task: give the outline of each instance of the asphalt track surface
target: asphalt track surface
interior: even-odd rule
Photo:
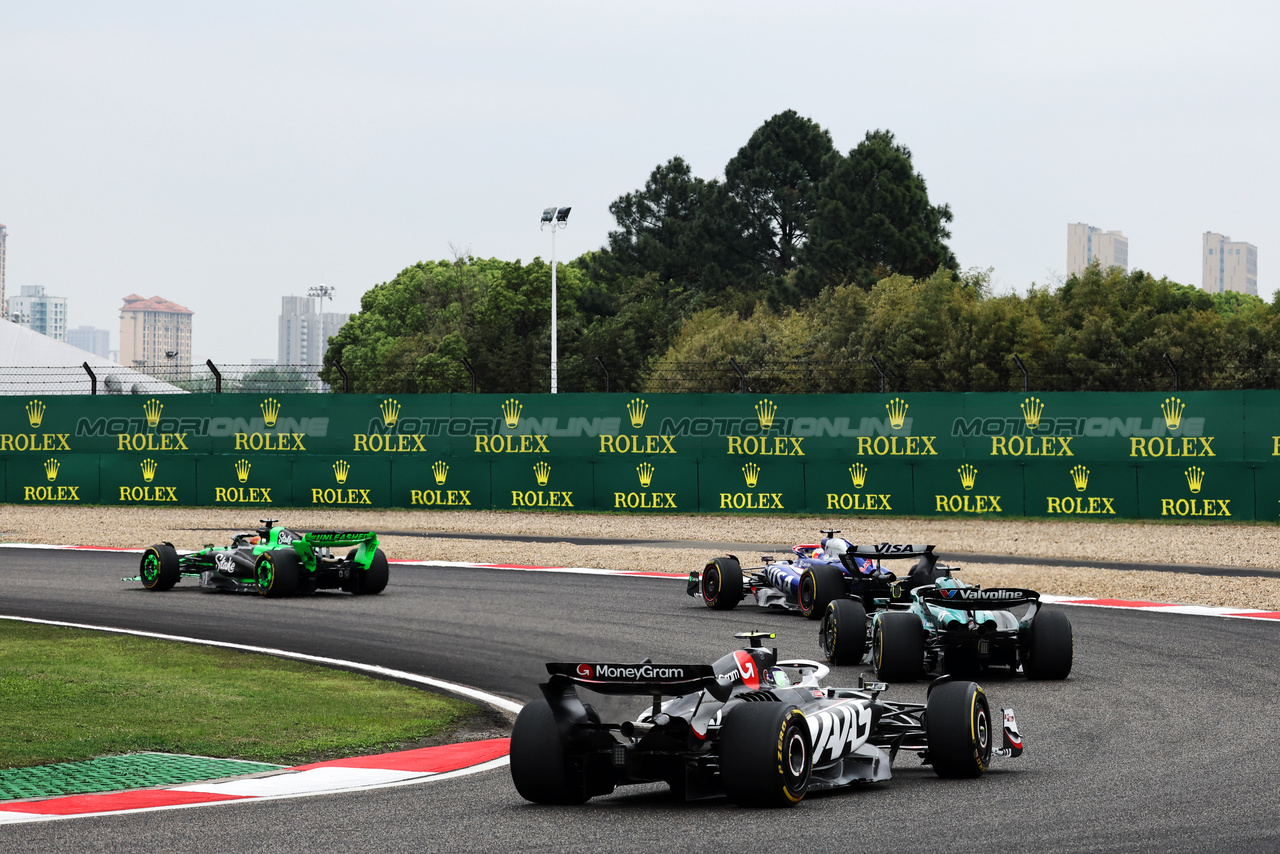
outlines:
[[[1001,762],[979,781],[942,781],[911,757],[900,757],[890,782],[808,798],[794,810],[752,812],[719,800],[677,804],[659,787],[625,788],[580,807],[538,807],[523,802],[503,769],[438,783],[298,799],[0,826],[1,852],[249,852],[594,851],[598,852],[844,850],[924,852],[1271,851],[1280,849],[1280,805],[1276,799],[1280,657],[1276,655],[1277,625],[1266,622],[1071,607],[1076,647],[1075,668],[1065,683],[1034,683],[998,677],[983,680],[992,704],[1014,706],[1028,746],[1023,758]],[[707,663],[734,646],[733,631],[775,630],[783,657],[819,658],[815,625],[796,615],[744,608],[713,613],[685,595],[682,580],[394,566],[384,595],[360,599],[334,593],[286,600],[198,592],[188,581],[161,595],[118,580],[135,572],[137,555],[8,549],[0,554],[0,614],[116,626],[273,647],[396,668],[469,685],[522,700],[533,698],[548,659]],[[925,684],[891,687],[893,699],[923,701]],[[828,684],[854,684],[862,668],[836,668]]]

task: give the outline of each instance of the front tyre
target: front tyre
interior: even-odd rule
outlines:
[[[300,561],[296,552],[290,548],[266,552],[259,556],[255,565],[255,574],[260,593],[265,596],[272,598],[287,596],[297,591],[299,585]]]
[[[705,566],[700,579],[700,589],[705,604],[710,608],[716,610],[729,610],[734,608],[743,597],[743,573],[738,560],[729,557],[711,559]]]
[[[171,589],[180,578],[180,568],[179,559],[173,546],[167,542],[147,547],[140,562],[140,575],[144,588],[156,592],[162,592]]]
[[[368,569],[363,571],[355,569],[355,583],[353,587],[353,592],[359,595],[375,595],[382,592],[386,588],[389,578],[389,571],[388,562],[385,555],[381,549],[377,549]]]
[[[861,602],[853,599],[837,599],[829,603],[824,614],[819,633],[820,644],[828,662],[835,665],[856,665],[864,659],[868,650],[866,612]]]
[[[888,682],[910,682],[921,678],[924,666],[924,630],[919,618],[908,612],[887,612],[880,615],[875,624],[873,639],[874,665],[879,679]]]
[[[844,596],[848,589],[843,571],[838,567],[831,565],[816,564],[806,568],[800,578],[798,597],[799,608],[802,615],[809,619],[819,619],[823,617],[828,604],[839,597]]]
[[[544,699],[537,699],[525,705],[519,713],[513,726],[510,743],[510,770],[513,782],[519,794],[527,800],[541,804],[580,804],[588,799],[583,780],[575,774],[568,759],[566,747],[549,703]]]
[[[988,768],[992,751],[992,731],[989,708],[984,690],[975,683],[966,681],[950,681],[937,686],[929,694],[925,715],[925,725],[929,759],[937,776],[945,778],[972,778],[980,776]]]
[[[740,703],[726,715],[720,731],[720,771],[722,787],[729,798],[740,805],[769,807],[792,806],[800,802],[807,791],[812,771],[813,755],[808,725],[803,714],[796,706],[773,703]]]
[[[1073,635],[1071,625],[1066,613],[1056,611],[1042,611],[1034,616],[1028,631],[1027,654],[1022,667],[1029,679],[1066,679],[1070,672],[1073,662]]]

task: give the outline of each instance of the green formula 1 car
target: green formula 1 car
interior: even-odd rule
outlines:
[[[378,538],[375,532],[343,531],[321,531],[299,532],[275,525],[278,520],[261,520],[261,527],[255,531],[233,535],[230,547],[206,546],[199,551],[180,555],[173,545],[167,542],[150,546],[143,553],[138,577],[123,580],[141,582],[146,589],[158,592],[169,590],[183,577],[198,578],[201,588],[208,591],[252,592],[271,597],[313,592],[318,589],[338,589],[355,594],[380,594],[388,584],[389,572],[386,556],[378,547]],[[333,555],[331,549],[351,549],[343,556]]]

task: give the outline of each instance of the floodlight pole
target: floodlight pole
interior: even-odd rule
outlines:
[[[570,207],[558,207],[553,206],[545,209],[542,215],[540,231],[550,225],[552,241],[551,262],[551,339],[550,390],[552,394],[558,393],[558,317],[557,294],[557,276],[555,256],[555,234],[558,229],[567,227],[567,218],[570,211]]]

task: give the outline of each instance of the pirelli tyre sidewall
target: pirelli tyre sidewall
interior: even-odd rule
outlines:
[[[821,619],[829,603],[847,592],[847,586],[844,582],[844,574],[840,568],[833,565],[815,564],[806,568],[801,576],[798,597],[799,608],[803,616],[809,619]]]
[[[712,558],[705,566],[700,579],[700,591],[707,607],[716,610],[729,610],[735,608],[743,594],[743,574],[739,562],[731,557]]]
[[[745,702],[736,705],[727,712],[719,736],[719,761],[721,784],[727,797],[742,806],[765,807],[793,806],[802,800],[808,789],[812,773],[813,751],[808,725],[803,712],[794,705]]]
[[[876,617],[873,635],[873,662],[878,678],[887,682],[908,682],[915,681],[923,676],[925,632],[919,617],[910,612],[881,612]]]
[[[143,586],[147,589],[156,592],[162,592],[171,589],[180,578],[180,563],[175,548],[168,542],[149,546],[144,552],[140,562],[140,575]]]
[[[568,747],[549,704],[543,697],[527,703],[518,715],[512,729],[509,768],[513,782],[519,794],[528,801],[541,804],[579,804],[589,799],[583,776],[576,772],[568,754]]]
[[[827,662],[837,665],[856,665],[864,659],[868,650],[866,612],[861,602],[854,599],[835,599],[827,605],[819,631],[820,644]]]
[[[259,556],[255,565],[255,575],[262,595],[272,598],[287,596],[297,591],[299,583],[300,561],[296,552],[291,547],[266,552]]]
[[[957,680],[943,683],[934,687],[928,698],[925,717],[928,757],[937,775],[946,778],[977,778],[988,769],[992,753],[994,733],[987,698],[982,688],[974,682]]]

